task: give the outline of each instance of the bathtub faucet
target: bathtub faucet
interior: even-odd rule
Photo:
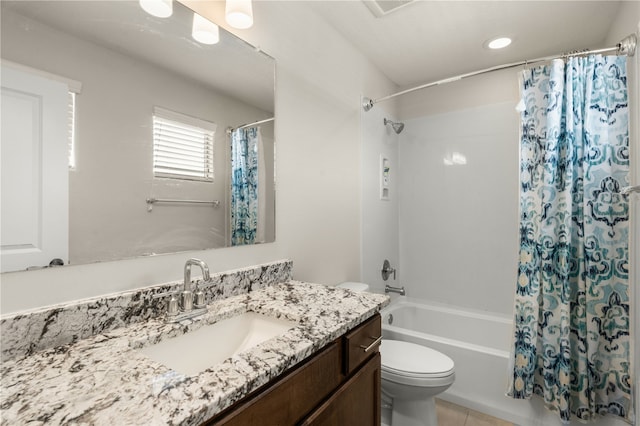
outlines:
[[[405,286],[399,287],[394,287],[387,284],[385,286],[385,293],[389,293],[392,292],[397,293],[403,296],[406,294],[404,287]]]

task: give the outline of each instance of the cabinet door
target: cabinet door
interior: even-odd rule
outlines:
[[[340,370],[341,346],[338,342],[334,341],[292,372],[263,389],[258,390],[254,395],[249,397],[232,407],[230,411],[215,417],[206,423],[207,425],[226,426],[248,426],[253,425],[290,426],[296,424],[315,407],[340,384],[342,377]]]
[[[369,361],[346,382],[324,403],[313,412],[300,424],[304,426],[339,426],[348,425],[371,426],[379,426],[381,419],[381,356],[377,352]]]

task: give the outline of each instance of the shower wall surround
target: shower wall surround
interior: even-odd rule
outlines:
[[[504,102],[407,120],[405,129],[399,140],[399,207],[400,269],[403,274],[403,283],[412,297],[463,307],[510,315],[517,260],[518,209],[518,118],[514,109],[515,102]]]
[[[398,178],[400,166],[398,162],[398,146],[404,134],[398,135],[388,125],[384,125],[384,118],[395,120],[392,103],[378,104],[379,105],[367,112],[361,112],[363,150],[362,155],[362,173],[363,177],[362,212],[363,229],[362,240],[362,281],[370,285],[373,291],[382,292],[386,284],[397,286],[403,284],[403,271],[399,268],[396,275],[392,275],[386,282],[380,274],[384,260],[388,259],[393,267],[399,267],[399,245],[398,232],[399,213]],[[389,161],[388,197],[383,200],[380,195],[380,178],[381,156]]]
[[[166,297],[154,298],[156,294],[180,290],[183,282],[171,282],[126,292],[61,304],[28,311],[11,314],[0,317],[0,341],[2,361],[18,357],[26,356],[40,350],[71,343],[102,333],[160,316],[165,309]],[[210,281],[203,285],[202,280],[198,281],[198,287],[204,291],[206,304],[292,279],[292,261],[282,260],[211,275]]]

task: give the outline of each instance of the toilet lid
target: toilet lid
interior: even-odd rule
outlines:
[[[382,360],[382,369],[392,373],[404,376],[425,377],[443,377],[453,374],[454,364],[453,360],[447,356],[437,351],[417,344],[400,341],[383,339],[380,349]]]
[[[368,291],[370,286],[364,283],[356,282],[344,282],[340,284],[335,287],[349,289],[356,292],[361,292]]]

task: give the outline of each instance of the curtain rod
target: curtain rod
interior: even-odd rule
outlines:
[[[275,120],[275,117],[270,117],[272,118],[269,118],[253,122],[241,125],[235,128],[229,127],[227,130],[228,134],[229,133],[233,132],[234,130],[241,129],[258,125],[273,121]]]
[[[587,50],[572,52],[564,54],[544,57],[500,65],[472,72],[467,73],[425,84],[389,95],[374,100],[366,97],[363,98],[363,109],[368,112],[376,103],[409,93],[431,87],[461,80],[470,77],[491,72],[535,63],[576,56],[609,52],[615,51],[618,55],[634,56],[637,42],[637,38],[636,34],[631,34],[622,40],[614,47],[606,48],[595,50]]]

